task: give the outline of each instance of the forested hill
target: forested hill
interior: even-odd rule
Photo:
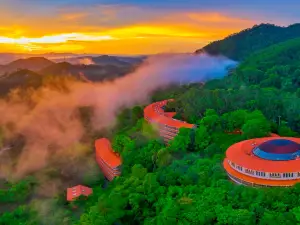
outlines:
[[[300,38],[297,38],[271,46],[252,55],[239,65],[239,67],[228,76],[223,79],[218,80],[214,80],[207,82],[204,89],[192,87],[177,94],[176,102],[173,107],[178,113],[182,113],[190,123],[195,123],[198,117],[204,114],[206,109],[213,108],[219,113],[226,113],[235,110],[242,109],[253,110],[258,109],[262,111],[270,121],[278,121],[279,116],[287,123],[289,127],[300,133],[300,116],[299,118],[300,107]]]
[[[211,43],[201,49],[197,50],[196,53],[204,51],[210,54],[215,55],[221,54],[226,56],[234,60],[238,60],[239,61],[244,59],[248,56],[257,51],[261,50],[274,44],[295,38],[300,37],[300,24],[294,24],[287,27],[282,27],[269,24],[263,24],[259,25],[256,25],[253,27],[231,35],[222,40],[219,40]]]
[[[274,87],[282,90],[286,92],[293,92],[295,91],[300,93],[300,38],[296,38],[291,40],[274,45],[271,46],[252,55],[244,61],[232,75],[230,79],[233,79],[241,81],[247,85],[257,85],[261,88],[270,87]]]

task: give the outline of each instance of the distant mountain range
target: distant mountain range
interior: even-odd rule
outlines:
[[[82,75],[90,81],[97,82],[105,80],[111,80],[124,75],[134,70],[135,66],[130,64],[121,67],[119,66],[107,64],[108,65],[101,65],[93,64],[89,65],[75,64],[76,65],[66,62],[62,62],[60,63],[56,63],[45,68],[39,71],[40,74],[58,76],[69,75],[73,76],[77,78],[82,77]]]
[[[41,57],[30,57],[32,58],[24,59],[19,59],[5,65],[0,66],[0,75],[2,75],[6,73],[9,73],[14,72],[21,69],[26,69],[34,71],[38,71],[48,66],[55,64],[55,63],[45,58]]]
[[[19,59],[4,65],[0,66],[0,95],[5,95],[12,89],[19,87],[38,87],[41,83],[44,76],[71,76],[82,81],[101,82],[99,81],[111,80],[125,75],[135,70],[136,67],[144,61],[145,57],[126,57],[104,56],[97,56],[95,57],[80,57],[72,59],[73,64],[69,62],[55,62],[43,57],[32,57],[24,59]]]
[[[134,64],[138,64],[142,62],[146,57],[130,57],[116,56],[103,55],[99,56],[86,56],[76,57],[65,59],[61,59],[56,61],[59,62],[65,61],[68,62],[72,64],[83,64],[88,65],[92,64],[101,65],[108,65],[121,66],[119,67],[126,66],[124,67]]]
[[[17,53],[0,53],[0,65],[7,64],[18,59],[25,59],[33,57],[33,58],[40,57],[46,58],[54,62],[60,62],[67,61],[70,59],[78,58],[83,57],[81,58],[91,57],[106,56],[102,54],[84,54],[64,53],[53,53],[37,54]],[[132,55],[134,56],[128,55],[110,55],[111,57],[124,58],[139,58],[148,57],[145,55]]]
[[[120,67],[124,69],[132,67],[141,64],[146,57],[118,57],[114,56],[102,55],[103,56],[90,57],[92,56],[82,57],[76,57],[63,60],[52,61],[46,58],[42,57],[31,57],[24,59],[18,59],[9,63],[5,65],[0,65],[0,77],[8,73],[12,73],[24,69],[42,73],[47,72],[47,74],[54,73],[51,75],[58,75],[56,73],[60,74],[65,73],[69,73],[73,74],[73,72],[81,69],[86,70],[90,67],[95,73],[98,69],[100,74],[104,74],[103,73],[104,68],[110,68],[110,70],[114,67]]]
[[[196,53],[206,52],[212,55],[223,55],[235,60],[239,61],[243,60],[250,55],[265,48],[278,43],[283,42],[287,40],[296,38],[300,37],[300,24],[294,24],[287,27],[282,27],[270,24],[260,24],[253,27],[231,35],[222,40],[215,41],[196,51]]]

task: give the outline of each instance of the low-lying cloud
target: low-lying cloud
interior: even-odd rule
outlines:
[[[93,60],[90,58],[83,58],[81,59],[77,59],[79,60],[79,64],[87,65],[91,65],[95,64]]]
[[[0,175],[12,175],[20,177],[43,168],[49,164],[50,158],[57,157],[61,160],[65,159],[66,163],[72,163],[72,158],[79,156],[83,153],[78,146],[85,132],[85,130],[81,123],[78,111],[79,107],[89,106],[93,108],[92,123],[93,129],[98,130],[104,128],[108,128],[114,124],[116,115],[123,107],[130,107],[138,104],[147,103],[151,95],[156,89],[165,87],[171,84],[181,84],[193,82],[202,82],[210,79],[223,77],[227,71],[226,67],[235,65],[237,63],[223,57],[214,57],[204,54],[197,55],[187,54],[180,55],[167,54],[150,57],[133,73],[113,81],[100,83],[94,83],[72,82],[68,83],[68,92],[61,92],[44,87],[40,88],[30,96],[34,106],[16,100],[2,101],[0,104],[0,124],[4,129],[7,136],[13,136],[16,134],[20,134],[26,138],[26,144],[14,167],[9,169],[3,165],[0,168]]]

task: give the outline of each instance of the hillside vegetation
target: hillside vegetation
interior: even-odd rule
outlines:
[[[270,121],[278,122],[280,116],[282,124],[286,122],[295,131],[300,132],[300,118],[299,114],[300,110],[300,85],[299,81],[300,73],[300,38],[274,45],[258,52],[249,57],[234,71],[228,76],[223,79],[210,81],[206,84],[204,89],[198,88],[192,88],[179,95],[178,99],[175,104],[176,111],[187,117],[192,122],[204,113],[207,108],[214,108],[220,113],[225,113],[232,110],[243,109],[253,110],[258,109],[262,111]],[[201,95],[201,98],[196,97]]]
[[[262,88],[263,87],[275,87],[284,91],[293,92],[300,88],[300,38],[297,38],[272,46],[253,55],[243,62],[239,68],[233,76],[238,79],[248,84],[253,85],[258,85]]]
[[[197,50],[196,53],[199,53],[203,51],[213,55],[218,55],[220,54],[228,57],[234,60],[240,61],[244,59],[248,56],[257,51],[261,50],[274,44],[295,38],[300,37],[300,24],[296,24],[285,27],[281,27],[269,24],[263,24],[259,25],[256,25],[253,27],[231,35],[222,40],[219,40],[211,43],[201,49]]]

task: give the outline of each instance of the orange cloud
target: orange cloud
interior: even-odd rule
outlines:
[[[86,15],[87,17],[87,13],[82,12],[79,12],[75,13],[67,13],[62,15],[61,17],[63,20],[70,21],[79,20],[85,17]]]
[[[24,52],[31,51],[40,53],[49,51],[66,52],[82,52],[114,54],[145,54],[169,51],[180,52],[184,52],[193,51],[214,40],[219,39],[255,24],[255,22],[241,18],[237,18],[216,12],[171,12],[163,13],[159,11],[154,13],[135,7],[127,7],[123,8],[119,6],[115,8],[107,7],[87,10],[83,12],[74,10],[69,11],[65,9],[52,18],[47,18],[38,19],[28,18],[28,20],[17,21],[14,25],[16,30],[9,33],[9,26],[0,27],[0,44],[11,51],[16,52]],[[130,17],[134,13],[135,17]]]
[[[229,23],[240,24],[240,23],[244,24],[249,22],[249,20],[238,18],[226,16],[219,13],[210,13],[206,14],[198,13],[187,13],[186,16],[191,19],[198,22],[202,22],[219,23]]]

